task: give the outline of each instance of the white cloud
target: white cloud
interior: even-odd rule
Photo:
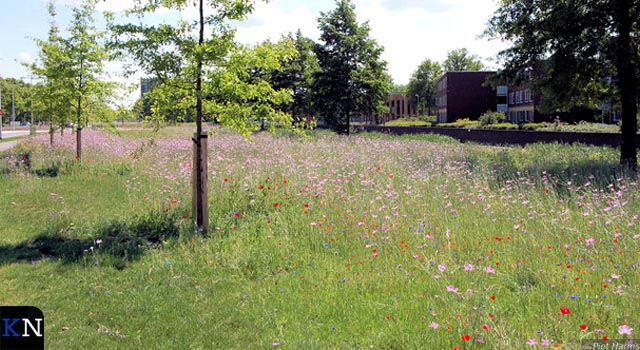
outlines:
[[[24,63],[29,64],[33,62],[32,58],[30,54],[25,52],[20,52],[17,59],[19,63]]]
[[[385,48],[383,57],[388,63],[388,69],[396,83],[406,84],[411,75],[422,61],[428,58],[440,62],[444,60],[448,51],[464,47],[474,54],[484,58],[487,65],[494,65],[490,58],[507,46],[499,42],[491,42],[477,37],[483,33],[487,21],[496,7],[494,0],[437,0],[426,2],[422,0],[354,0],[358,23],[369,21],[371,29],[370,36]],[[274,0],[267,4],[259,3],[249,20],[240,24],[237,33],[237,39],[243,43],[254,44],[269,38],[275,40],[282,34],[293,32],[300,28],[305,36],[318,40],[319,34],[317,19],[322,11],[326,12],[335,8],[335,3],[327,1],[292,2],[288,0]]]

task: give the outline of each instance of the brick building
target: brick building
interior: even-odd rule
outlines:
[[[496,111],[498,107],[498,96],[497,91],[486,83],[488,77],[497,73],[490,71],[461,71],[459,72],[447,72],[437,81],[437,93],[436,104],[437,118],[438,122],[453,122],[458,119],[462,119],[467,118],[471,120],[477,120],[484,113],[488,111]],[[504,104],[501,104],[501,108],[504,108]]]
[[[386,104],[389,109],[388,113],[383,114],[382,119],[383,123],[388,121],[410,116],[415,116],[416,113],[413,107],[412,101],[406,96],[398,94],[393,94],[388,97]]]

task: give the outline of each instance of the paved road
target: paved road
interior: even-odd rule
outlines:
[[[0,142],[0,151],[4,151],[9,149],[15,146],[19,141],[18,139],[9,141],[6,141],[8,139],[16,138],[30,135],[29,134],[29,130],[19,130],[21,129],[14,130],[3,126],[2,135],[2,139],[5,140],[4,142]],[[37,130],[37,133],[46,133],[48,130]]]

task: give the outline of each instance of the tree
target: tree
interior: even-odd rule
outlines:
[[[349,133],[351,113],[373,114],[377,115],[386,109],[384,103],[391,88],[391,79],[386,70],[386,62],[380,59],[383,49],[372,39],[368,37],[370,29],[368,23],[360,25],[356,22],[355,7],[350,0],[336,0],[336,9],[327,13],[322,13],[319,19],[320,39],[324,43],[316,46],[316,53],[321,69],[315,76],[314,91],[317,111],[324,116],[325,122],[332,128],[340,133]]]
[[[9,78],[0,78],[1,89],[4,98],[2,104],[3,111],[6,115],[3,117],[3,121],[10,120],[11,114],[14,109],[15,112],[15,121],[27,121],[30,110],[31,97],[33,90],[32,91],[33,86],[21,79]]]
[[[312,115],[312,94],[311,94],[314,76],[320,69],[317,58],[314,51],[315,43],[313,40],[303,36],[299,29],[294,35],[290,33],[285,37],[282,38],[281,42],[290,42],[295,49],[296,53],[292,59],[282,62],[282,69],[272,73],[271,79],[273,87],[277,89],[284,88],[290,89],[293,96],[293,101],[286,109],[298,123],[301,121],[303,115]]]
[[[478,56],[470,54],[466,48],[453,49],[455,50],[448,51],[446,59],[443,64],[444,70],[448,72],[453,71],[480,71],[484,69],[484,66]]]
[[[51,18],[50,23],[49,35],[47,40],[35,39],[36,43],[40,50],[39,55],[39,62],[30,64],[28,66],[34,76],[38,77],[42,81],[35,93],[34,99],[39,102],[37,110],[38,114],[44,117],[49,125],[50,144],[53,145],[53,134],[55,130],[55,126],[60,126],[62,131],[71,112],[72,101],[70,99],[70,95],[65,92],[65,80],[61,79],[65,73],[65,66],[66,58],[64,54],[63,39],[60,35],[55,19],[56,13],[54,2],[50,1],[48,4],[48,11]]]
[[[40,48],[41,63],[28,66],[35,75],[45,80],[43,88],[39,90],[40,98],[50,100],[48,105],[44,110],[53,117],[52,122],[57,121],[64,124],[68,112],[75,116],[76,130],[76,158],[80,159],[82,152],[82,128],[88,124],[91,119],[104,119],[107,114],[109,97],[113,94],[114,83],[105,81],[103,71],[104,61],[108,59],[107,54],[100,41],[102,34],[94,25],[94,17],[96,0],[84,0],[80,6],[73,8],[72,20],[68,29],[69,37],[65,38],[60,36],[54,20],[56,14],[53,2],[49,2],[48,9],[52,19],[48,40],[35,40]]]
[[[437,92],[437,81],[442,76],[443,72],[440,64],[429,59],[425,59],[418,68],[412,75],[407,88],[407,96],[411,97],[419,96],[420,102],[423,106],[422,110],[424,111],[424,104],[427,108],[427,115],[431,115],[431,107],[435,104],[435,100]],[[414,102],[416,106],[416,110],[420,111],[420,106],[418,106],[418,98],[414,98]]]
[[[555,95],[558,101],[566,102],[572,99],[583,98],[583,92],[593,92],[607,76],[615,78],[621,107],[622,121],[622,140],[620,164],[625,168],[637,169],[637,153],[636,136],[638,128],[637,114],[640,79],[640,54],[639,50],[640,24],[640,2],[636,0],[590,1],[569,0],[565,1],[541,0],[520,1],[512,0],[502,0],[500,6],[488,23],[487,36],[513,42],[513,46],[499,53],[506,65],[501,73],[505,80],[517,81],[522,78],[522,71],[533,68],[537,88]]]
[[[197,7],[198,18],[190,22],[182,21],[174,25],[165,24],[155,25],[144,23],[141,19],[139,24],[116,24],[113,15],[107,15],[112,35],[109,46],[117,53],[132,58],[143,71],[157,80],[158,84],[154,90],[154,101],[151,114],[157,119],[164,119],[162,104],[177,97],[182,107],[195,114],[196,128],[194,143],[194,159],[193,217],[198,228],[205,234],[208,230],[208,190],[206,186],[207,175],[203,170],[206,163],[205,142],[206,138],[202,125],[206,118],[234,128],[246,135],[259,126],[254,118],[266,118],[272,125],[291,126],[291,120],[287,115],[270,110],[266,105],[284,100],[281,94],[273,94],[268,85],[258,80],[258,87],[241,83],[244,72],[235,67],[242,66],[242,60],[233,54],[237,48],[234,42],[234,32],[230,22],[243,19],[253,8],[253,0],[148,0],[139,2],[129,13],[139,18],[162,9],[179,10]],[[259,113],[254,115],[248,112],[252,106],[247,101],[261,101]],[[279,57],[267,55],[266,50],[261,58],[273,63]],[[205,16],[205,4],[210,13]],[[241,96],[232,101],[231,96]]]

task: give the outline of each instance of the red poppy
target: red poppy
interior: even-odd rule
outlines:
[[[224,182],[228,182],[228,178],[224,178],[223,180]]]
[[[580,324],[579,326],[581,330],[585,330],[587,329],[587,325],[585,324]]]
[[[491,301],[492,300],[495,300],[497,298],[495,297],[497,296],[494,295],[490,296]]]
[[[184,214],[180,217],[183,219],[187,219],[189,217],[185,214]]]
[[[464,335],[460,338],[464,341],[469,341],[471,337],[469,336],[471,335],[466,334],[468,335]]]
[[[608,335],[607,337],[606,335],[602,337],[603,342],[604,341],[608,340]]]
[[[569,309],[566,307],[561,307],[560,310],[561,314],[566,315],[570,314],[571,313]]]
[[[273,203],[273,205],[274,207],[278,207],[279,204],[280,203],[277,202]]]
[[[235,212],[234,215],[235,217],[239,217],[242,215],[238,212]]]

